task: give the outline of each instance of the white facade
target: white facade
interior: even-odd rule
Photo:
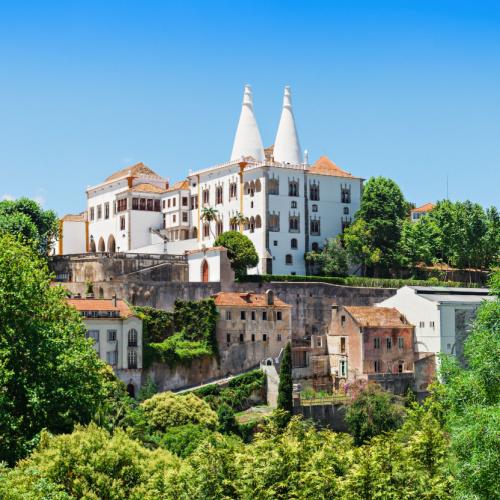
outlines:
[[[463,351],[463,343],[466,337],[477,308],[483,300],[491,300],[487,289],[473,289],[438,287],[422,287],[406,286],[399,289],[395,295],[376,305],[383,307],[395,307],[403,314],[411,324],[415,325],[415,351],[419,353],[440,353],[461,355]]]
[[[286,87],[281,118],[274,148],[264,150],[253,110],[253,102],[250,88],[246,85],[240,119],[230,161],[190,173],[185,180],[170,186],[166,180],[141,163],[115,173],[101,184],[87,189],[87,206],[88,236],[75,244],[84,252],[121,252],[182,254],[195,248],[211,247],[219,234],[230,229],[242,232],[253,242],[259,257],[259,264],[249,272],[261,274],[303,274],[307,272],[304,256],[306,252],[321,248],[326,240],[340,234],[359,208],[363,180],[344,171],[324,156],[311,166],[302,157],[292,108],[290,88]],[[217,219],[207,223],[202,215],[205,208],[215,209]]]

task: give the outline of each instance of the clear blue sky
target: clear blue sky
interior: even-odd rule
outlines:
[[[291,84],[301,145],[309,150],[311,161],[325,153],[342,167],[359,176],[385,175],[397,181],[408,199],[418,204],[445,197],[448,173],[450,198],[500,205],[500,1],[471,0],[359,1],[146,1],[0,1],[0,198],[25,195],[44,200],[44,206],[56,209],[59,214],[81,211],[85,206],[84,187],[98,183],[115,170],[140,160],[173,181],[184,177],[189,168],[198,169],[229,159],[245,82],[253,86],[256,114],[265,145],[272,145],[278,122],[284,85]]]

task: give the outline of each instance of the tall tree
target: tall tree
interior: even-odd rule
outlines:
[[[407,217],[408,205],[398,185],[390,179],[382,177],[370,178],[364,188],[359,209],[355,216],[355,222],[362,220],[366,226],[365,237],[369,239],[363,243],[372,249],[372,254],[378,254],[379,260],[375,264],[373,258],[367,269],[372,274],[381,274],[388,273],[398,261],[397,248],[401,233],[402,221]],[[354,251],[353,258],[362,261],[363,256]],[[347,233],[356,231],[360,227],[356,226],[352,229],[348,228]]]
[[[87,423],[106,398],[102,372],[104,365],[98,358],[89,341],[84,338],[84,327],[78,313],[66,305],[62,288],[50,286],[50,274],[45,260],[29,247],[23,245],[10,235],[0,235],[0,350],[0,459],[12,463],[26,455],[36,443],[40,431],[45,428],[54,433],[71,431],[74,423]]]
[[[293,409],[293,393],[292,370],[291,349],[291,345],[289,342],[285,348],[283,354],[280,367],[279,381],[277,405],[279,409],[285,410],[291,414]]]
[[[29,243],[43,255],[47,255],[51,245],[57,235],[57,215],[51,210],[43,210],[38,203],[27,198],[22,198],[12,201],[8,200],[0,201],[0,233],[4,233],[11,234],[19,238],[25,243]]]
[[[217,237],[214,243],[215,246],[222,246],[226,248],[228,252],[228,257],[231,262],[232,267],[237,277],[246,276],[248,267],[253,267],[257,265],[259,261],[258,255],[252,242],[248,237],[236,231],[226,231]]]
[[[325,245],[321,251],[314,251],[306,253],[306,261],[319,269],[320,274],[328,276],[345,276],[348,272],[348,258],[347,253],[343,245],[340,237],[328,239]]]

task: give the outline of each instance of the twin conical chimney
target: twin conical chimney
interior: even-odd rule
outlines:
[[[276,162],[296,164],[302,164],[302,157],[292,106],[290,86],[286,86],[284,92],[283,107],[274,146],[274,159]]]
[[[245,85],[243,101],[240,117],[231,155],[231,160],[237,160],[243,157],[251,156],[258,161],[265,161],[265,154],[262,141],[253,110],[253,99],[250,85]],[[292,107],[290,86],[286,86],[284,92],[283,107],[275,142],[273,155],[276,162],[294,164],[298,165],[302,164],[302,156]]]
[[[253,99],[250,85],[245,85],[244,94],[241,113],[233,145],[231,156],[231,160],[237,160],[243,157],[250,156],[259,161],[264,161],[265,155],[262,141],[253,110]]]

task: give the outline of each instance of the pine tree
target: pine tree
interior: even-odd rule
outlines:
[[[292,393],[293,389],[292,378],[291,349],[290,343],[288,343],[284,350],[280,368],[280,380],[278,390],[278,398],[277,402],[278,408],[292,413],[293,405]]]

